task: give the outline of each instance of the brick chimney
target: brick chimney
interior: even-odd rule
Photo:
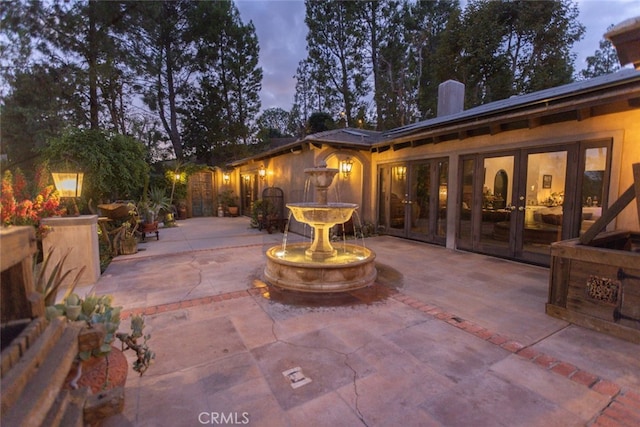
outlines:
[[[464,110],[465,85],[464,84],[454,80],[447,80],[439,85],[438,89],[438,93],[437,116],[439,117],[458,113]]]

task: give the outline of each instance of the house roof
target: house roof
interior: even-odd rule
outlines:
[[[627,98],[631,104],[631,108],[637,108],[640,100],[640,72],[630,69],[624,69],[618,72],[594,78],[489,103],[453,114],[429,119],[384,132],[380,143],[374,145],[374,149],[432,136],[434,143],[442,141],[442,130],[449,132],[456,138],[464,138],[466,132],[471,132],[485,126],[490,134],[513,128],[508,126],[516,121],[524,121],[520,127],[533,127],[555,121],[570,120],[582,120],[596,113],[592,108],[620,98]],[[573,111],[574,115],[567,114],[563,117],[550,118],[550,116],[569,112]]]
[[[356,148],[360,148],[364,147],[369,148],[373,144],[380,141],[383,133],[376,131],[354,128],[339,128],[305,136],[302,141],[313,142],[317,142],[323,144],[338,144],[342,146],[352,146]]]
[[[617,103],[616,109],[621,110],[640,107],[640,72],[632,69],[624,69],[615,73],[489,103],[453,114],[434,118],[382,132],[352,128],[341,128],[308,135],[303,138],[278,146],[259,154],[234,162],[230,166],[238,166],[252,161],[273,157],[291,151],[299,151],[303,144],[311,144],[316,146],[327,145],[358,150],[384,151],[391,148],[396,149],[485,134],[493,134],[504,131],[521,128],[531,128],[542,125],[569,120],[582,120],[595,115],[612,112],[611,108],[603,109],[604,105]]]
[[[230,163],[230,166],[236,167],[247,163],[273,157],[289,152],[300,151],[304,144],[309,144],[319,147],[326,145],[342,148],[346,148],[369,151],[374,143],[379,142],[382,136],[382,132],[353,128],[341,128],[321,132],[309,135],[293,141],[287,141],[259,154]]]

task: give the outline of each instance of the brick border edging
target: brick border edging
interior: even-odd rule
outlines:
[[[617,426],[640,425],[640,394],[631,390],[623,389],[620,385],[536,350],[506,336],[496,333],[435,306],[421,301],[397,291],[391,297],[397,301],[416,309],[434,318],[442,321],[500,347],[510,352],[526,359],[552,372],[584,386],[602,395],[609,397],[610,401],[587,425],[592,426]]]
[[[230,292],[213,296],[202,297],[178,302],[162,304],[156,306],[136,308],[126,309],[121,311],[121,319],[125,320],[132,316],[141,315],[152,315],[196,306],[207,305],[216,302],[218,302],[262,294],[262,288],[252,288],[252,289]]]
[[[506,336],[494,332],[465,319],[461,318],[434,305],[428,304],[395,290],[390,293],[390,298],[416,309],[434,318],[442,321],[526,359],[547,370],[571,380],[609,398],[609,402],[587,425],[597,427],[640,425],[640,393],[627,389],[623,389],[620,385],[536,350]],[[127,309],[121,312],[121,319],[125,320],[132,316],[139,315],[153,315],[186,308],[252,296],[256,296],[268,291],[268,286],[244,290],[147,307]]]
[[[232,246],[228,246],[217,248],[209,248],[191,249],[183,251],[177,252],[170,252],[158,254],[144,254],[139,256],[135,256],[119,255],[113,258],[110,262],[122,262],[142,260],[146,260],[151,258],[155,258],[164,256],[168,257],[178,255],[183,255],[193,253],[210,251],[214,251],[222,249],[238,249],[254,247],[259,246],[264,246],[264,243],[255,243],[253,244],[240,245]]]

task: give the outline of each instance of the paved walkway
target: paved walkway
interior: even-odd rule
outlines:
[[[306,296],[272,289],[262,281],[266,248],[282,243],[282,234],[250,229],[247,218],[196,218],[178,222],[179,227],[161,230],[159,241],[148,239],[138,254],[116,258],[94,287],[97,294],[112,293],[117,304],[125,306],[125,317],[143,312],[157,360],[142,378],[131,371],[127,381],[125,411],[105,422],[105,426],[187,426],[210,425],[303,426],[529,426],[640,425],[640,346],[545,316],[549,269],[383,236],[366,239],[366,245],[377,253],[378,282],[373,287],[339,296]],[[289,241],[300,240],[301,236],[289,236]],[[300,372],[284,375],[296,367]]]

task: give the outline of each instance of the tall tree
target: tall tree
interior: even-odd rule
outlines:
[[[450,54],[442,45],[442,40],[445,32],[449,27],[447,25],[451,17],[457,15],[459,9],[457,3],[444,0],[432,1],[420,0],[413,3],[408,3],[405,7],[405,13],[404,17],[406,34],[404,36],[409,43],[409,52],[406,60],[407,66],[412,74],[412,82],[417,89],[416,102],[422,119],[435,116],[436,112],[438,84],[447,79],[438,73],[441,69],[442,59]]]
[[[69,106],[64,95],[70,91],[64,73],[37,64],[23,71],[16,72],[8,78],[10,92],[3,98],[0,117],[0,129],[2,129],[2,153],[6,154],[10,165],[16,165],[26,171],[35,171],[37,162],[38,152],[44,147],[49,139],[60,134],[69,122],[73,122],[73,114],[74,108]]]
[[[467,105],[471,106],[506,98],[512,95],[526,93],[571,82],[575,58],[570,52],[572,45],[581,39],[585,29],[577,20],[578,12],[577,5],[570,0],[561,0],[534,2],[521,0],[507,1],[472,0],[467,4],[462,20],[459,73],[467,87]]]
[[[196,152],[202,161],[215,162],[221,159],[213,159],[213,151],[228,145],[236,147],[226,150],[225,156],[233,155],[235,151],[244,152],[238,145],[248,143],[253,129],[254,119],[260,108],[259,92],[261,87],[262,70],[257,66],[259,51],[255,28],[251,22],[247,24],[242,23],[236,6],[229,1],[199,3],[193,15],[190,36],[198,48],[196,57],[198,74],[196,78],[197,84],[193,89],[189,101],[189,111],[185,123],[185,145]]]
[[[158,115],[164,129],[167,134],[176,157],[180,159],[183,155],[181,131],[179,125],[180,117],[179,112],[183,105],[187,96],[193,89],[192,75],[196,70],[195,54],[188,31],[190,15],[197,4],[186,0],[164,0],[155,2],[141,2],[129,25],[138,33],[131,39],[134,65],[141,76],[140,87],[145,104]]]
[[[340,105],[332,105],[332,113],[344,113],[347,125],[351,125],[357,111],[366,103],[365,98],[369,91],[368,78],[368,71],[365,62],[365,42],[366,32],[361,18],[364,2],[323,1],[311,0],[305,0],[306,10],[305,22],[309,28],[307,39],[308,59],[315,65],[312,69],[314,81],[326,78],[328,88],[340,98]]]
[[[290,114],[281,108],[271,108],[264,110],[257,120],[257,126],[260,131],[274,137],[280,137],[291,136],[292,133],[290,127]]]
[[[610,41],[603,38],[599,43],[599,49],[596,50],[593,55],[586,58],[587,67],[580,72],[580,76],[585,79],[593,78],[599,76],[612,73],[617,71],[621,68],[617,54],[615,49]],[[610,26],[608,30],[612,27]]]
[[[67,74],[66,80],[75,79],[76,91],[82,100],[82,109],[77,116],[82,117],[82,121],[74,124],[98,129],[104,122],[109,123],[114,114],[102,116],[100,97],[100,83],[122,77],[123,73],[117,71],[122,64],[115,35],[124,29],[123,19],[132,5],[121,2],[101,2],[94,0],[77,1],[72,3],[62,0],[54,0],[50,2],[38,2],[16,1],[3,6],[3,34],[10,40],[19,40],[17,51],[23,65],[30,65],[36,62],[42,62]],[[113,124],[118,127],[119,121]]]
[[[294,77],[296,81],[296,91],[294,97],[294,103],[290,113],[292,121],[297,129],[301,130],[305,128],[311,114],[320,111],[340,110],[335,106],[339,104],[339,99],[334,90],[329,85],[328,76],[320,71],[318,63],[307,58],[300,61]],[[305,133],[303,130],[301,134]]]
[[[405,2],[397,5],[391,1],[385,9],[385,25],[381,26],[378,47],[378,68],[377,87],[374,98],[376,103],[377,117],[377,129],[383,130],[407,124],[419,118],[417,107],[417,88],[415,76],[416,72],[415,63],[411,61],[410,46],[405,25],[406,13],[408,6]]]

